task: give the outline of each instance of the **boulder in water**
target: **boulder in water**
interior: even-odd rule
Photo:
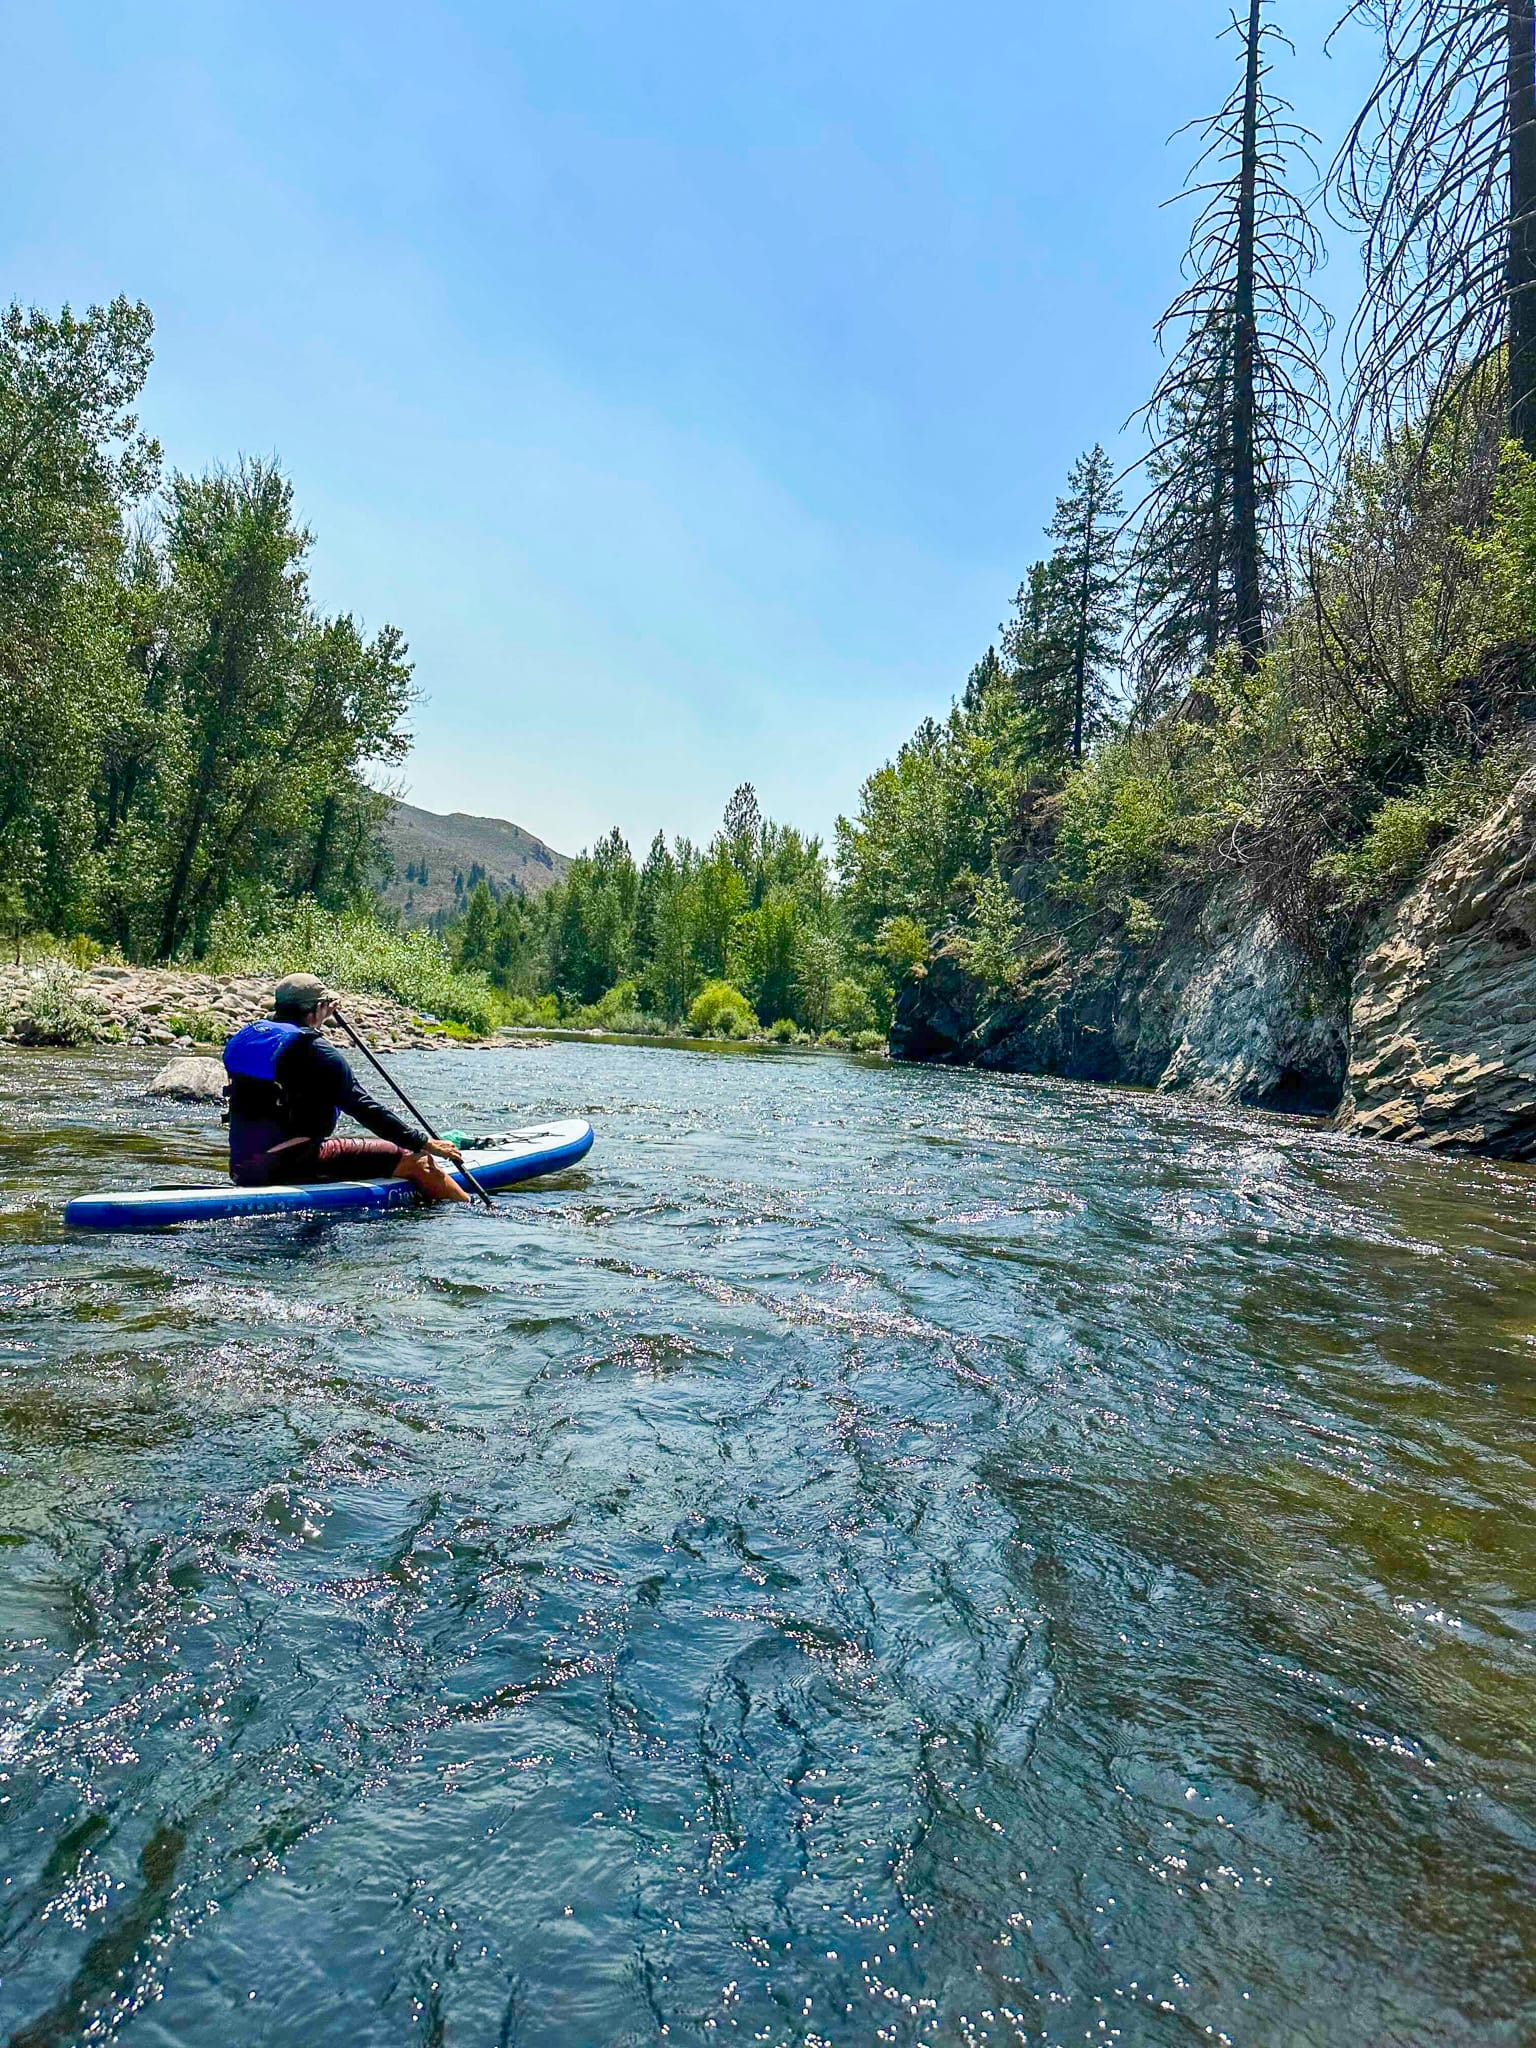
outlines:
[[[148,1085],[145,1092],[149,1096],[196,1102],[219,1102],[222,1098],[226,1082],[225,1069],[220,1061],[208,1057],[182,1056],[171,1059]]]

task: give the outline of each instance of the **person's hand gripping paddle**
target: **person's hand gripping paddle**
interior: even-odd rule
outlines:
[[[373,1051],[333,1003],[330,1014],[352,1044],[361,1052],[430,1138],[441,1142],[440,1135],[422,1114]],[[493,1197],[476,1177],[468,1165],[460,1159],[460,1168],[468,1185],[490,1209],[495,1209]]]

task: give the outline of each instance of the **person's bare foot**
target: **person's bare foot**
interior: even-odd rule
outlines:
[[[466,1202],[472,1199],[469,1191],[460,1184],[442,1161],[426,1152],[405,1155],[397,1171],[399,1176],[410,1179],[428,1200]]]

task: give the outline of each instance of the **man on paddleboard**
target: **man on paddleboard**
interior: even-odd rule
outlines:
[[[301,973],[286,977],[275,989],[273,1016],[237,1030],[224,1047],[223,1061],[229,1076],[230,1177],[240,1186],[288,1185],[332,1181],[407,1178],[429,1199],[467,1201],[471,1198],[441,1162],[463,1163],[458,1147],[408,1125],[361,1087],[345,1057],[321,1035],[336,1002],[317,976]],[[374,1136],[333,1135],[341,1112],[349,1114]]]

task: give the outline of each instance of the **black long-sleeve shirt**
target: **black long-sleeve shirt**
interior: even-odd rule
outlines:
[[[402,1120],[361,1086],[345,1056],[315,1029],[306,1029],[286,1045],[275,1062],[274,1084],[233,1077],[230,1098],[231,1164],[238,1164],[289,1139],[305,1137],[317,1142],[331,1136],[343,1111],[376,1135],[415,1153],[427,1143],[426,1134]]]

